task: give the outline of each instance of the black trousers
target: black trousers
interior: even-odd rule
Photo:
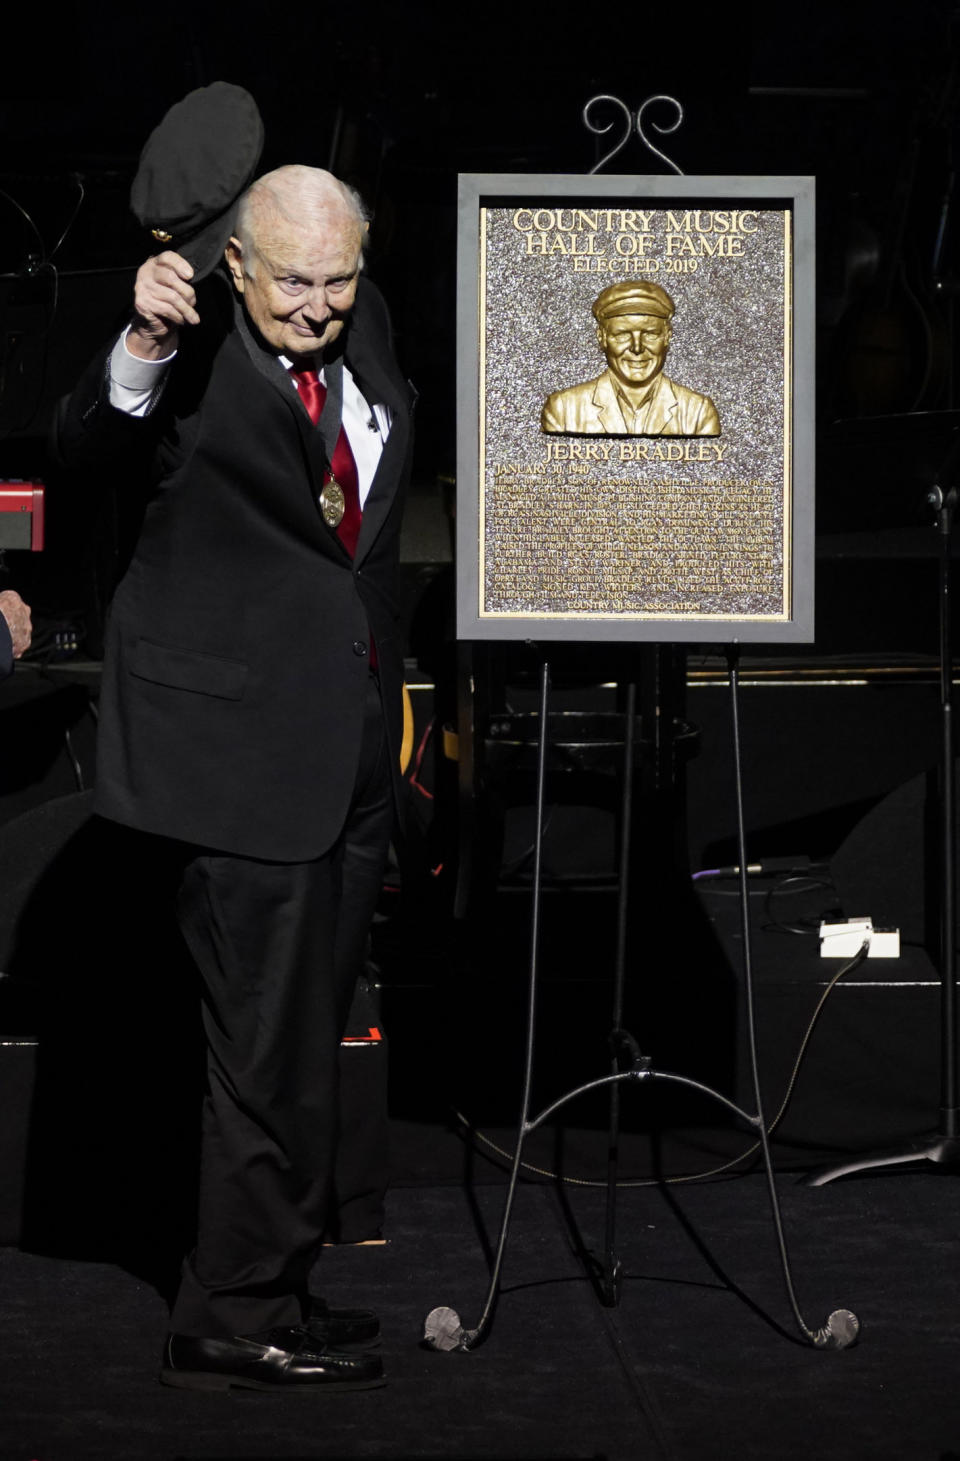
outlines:
[[[338,1052],[381,883],[393,821],[392,778],[388,767],[378,684],[371,675],[358,775],[348,820],[334,846],[314,861],[289,865],[199,851],[186,862],[178,900],[179,924],[201,975],[207,1075],[202,1121],[197,1245],[185,1261],[170,1324],[175,1333],[211,1337],[248,1334],[277,1325],[298,1324],[305,1315],[308,1274],[318,1253],[331,1190],[337,1138]]]

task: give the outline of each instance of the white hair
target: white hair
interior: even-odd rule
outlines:
[[[238,204],[236,234],[242,247],[245,272],[252,278],[255,270],[257,224],[267,215],[277,215],[293,226],[322,229],[338,222],[353,222],[357,227],[362,243],[366,243],[369,215],[358,192],[323,169],[294,164],[281,167],[259,178],[242,196]]]

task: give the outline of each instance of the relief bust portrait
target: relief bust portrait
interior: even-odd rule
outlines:
[[[541,413],[541,429],[548,433],[649,436],[717,436],[722,428],[713,400],[670,379],[663,370],[672,336],[671,321],[675,311],[674,300],[661,286],[643,281],[624,281],[605,288],[593,303],[597,340],[608,367],[595,379],[554,392],[547,398]]]

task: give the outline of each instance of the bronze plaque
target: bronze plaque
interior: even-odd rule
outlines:
[[[476,215],[477,422],[475,475],[477,552],[475,618],[465,631],[476,637],[533,636],[551,624],[553,637],[720,638],[799,638],[813,615],[799,612],[795,574],[795,200],[758,197],[639,197],[615,191],[619,179],[606,178],[606,196],[478,197]],[[812,593],[812,572],[803,574],[803,598]],[[812,319],[812,293],[802,304]]]

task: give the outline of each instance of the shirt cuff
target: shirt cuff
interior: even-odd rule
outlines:
[[[128,326],[114,346],[110,359],[110,401],[113,406],[132,415],[145,415],[155,392],[165,379],[166,372],[176,355],[175,350],[168,356],[158,360],[146,360],[132,354],[126,346],[126,339],[129,332]]]

